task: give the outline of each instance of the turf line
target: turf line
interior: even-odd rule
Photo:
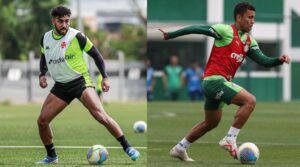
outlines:
[[[253,142],[258,145],[274,146],[300,146],[300,143],[274,143],[270,142],[272,143],[260,142]],[[178,141],[162,140],[148,140],[148,142],[159,143],[174,143],[174,144],[178,143]],[[200,142],[194,142],[197,144],[218,144],[218,141],[214,142],[210,141],[202,141]],[[245,142],[243,142],[237,142],[237,144],[241,144]]]
[[[0,144],[0,148],[44,148],[44,146],[6,146],[2,145],[2,147]],[[92,147],[90,146],[55,146],[55,148],[59,148],[74,149],[84,149]],[[123,149],[122,147],[116,146],[106,146],[107,149]],[[133,148],[140,149],[147,149],[147,147],[135,147]]]

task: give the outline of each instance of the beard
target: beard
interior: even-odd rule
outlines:
[[[56,32],[60,35],[65,35],[67,33],[68,29],[68,26],[67,28],[63,28],[59,29],[55,26],[57,25],[54,25]]]

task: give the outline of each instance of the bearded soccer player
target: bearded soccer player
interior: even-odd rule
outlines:
[[[194,25],[172,32],[166,32],[160,29],[163,34],[165,40],[189,34],[201,34],[209,36],[215,39],[210,57],[204,71],[202,86],[206,98],[204,107],[205,111],[205,120],[195,125],[178,144],[173,147],[170,151],[170,155],[180,159],[183,161],[195,161],[187,155],[186,150],[190,145],[209,131],[217,127],[221,119],[222,113],[222,108],[224,104],[235,104],[239,107],[234,118],[233,123],[227,134],[219,143],[220,146],[229,151],[230,155],[235,158],[237,158],[237,147],[236,140],[237,136],[254,109],[256,102],[255,96],[236,84],[233,83],[232,80],[238,68],[241,64],[246,56],[253,60],[257,63],[266,67],[272,67],[281,65],[284,63],[290,64],[290,58],[286,54],[276,58],[270,58],[263,54],[255,40],[248,34],[254,24],[255,12],[255,8],[250,4],[246,2],[243,2],[236,5],[234,9],[234,13],[235,23],[231,25],[218,24],[209,26],[210,25]]]
[[[52,132],[49,124],[73,99],[77,98],[88,110],[93,117],[100,123],[105,126],[110,133],[119,141],[127,155],[134,161],[137,160],[140,154],[137,150],[130,146],[117,122],[106,113],[97,95],[88,71],[88,65],[84,57],[84,52],[88,53],[93,58],[98,69],[103,77],[102,84],[103,91],[107,92],[109,89],[108,75],[106,74],[104,61],[101,54],[93,45],[90,40],[79,31],[69,27],[71,10],[63,6],[57,6],[51,10],[52,22],[54,28],[43,35],[40,42],[42,55],[40,62],[40,70],[39,83],[42,88],[47,88],[47,81],[45,75],[48,70],[55,83],[44,103],[37,121],[39,130],[40,137],[46,149],[47,153],[46,158],[36,163],[37,164],[47,164],[58,163],[58,157],[55,151]]]

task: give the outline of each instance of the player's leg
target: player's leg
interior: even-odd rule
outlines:
[[[191,101],[195,101],[196,96],[195,91],[189,91],[189,96]]]
[[[254,96],[247,91],[242,88],[234,83],[226,82],[225,85],[224,92],[225,92],[227,96],[224,96],[223,100],[228,104],[235,104],[239,106],[238,110],[236,113],[234,121],[227,134],[220,142],[219,144],[224,148],[229,151],[231,156],[232,156],[237,159],[237,148],[236,139],[238,135],[240,130],[246,122],[250,116],[255,106],[256,102],[256,100]]]
[[[221,109],[217,109],[215,110],[205,111],[205,120],[195,125],[179,143],[171,149],[170,154],[172,156],[180,159],[184,161],[193,161],[193,159],[189,158],[186,152],[191,143],[192,143],[204,135],[211,130],[218,126],[219,123],[221,119],[222,114],[222,110]]]
[[[239,108],[236,113],[234,121],[232,125],[234,127],[240,129],[242,128],[250,116],[255,107],[256,103],[256,97],[244,89],[239,92],[239,93],[235,95],[231,102],[233,104],[235,104],[239,106]]]
[[[131,158],[131,159],[135,161],[139,156],[139,152],[130,146],[125,137],[120,127],[117,122],[106,113],[94,89],[95,88],[87,87],[83,92],[80,98],[80,100],[83,104],[89,111],[94,118],[100,123],[105,126],[110,133],[119,141],[122,146],[124,150]]]
[[[47,153],[47,157],[41,161],[37,162],[37,164],[42,164],[57,163],[58,159],[55,151],[53,142],[52,141],[53,137],[51,129],[49,125],[50,123],[53,119],[57,115],[69,104],[67,103],[54,95],[55,94],[49,93],[42,107],[41,112],[37,120],[37,122],[39,130],[39,134],[42,141],[46,149]]]

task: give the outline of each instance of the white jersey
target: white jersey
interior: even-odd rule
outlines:
[[[67,33],[60,39],[55,39],[53,36],[53,30],[46,32],[43,38],[44,53],[47,66],[50,73],[50,74],[54,80],[55,81],[63,83],[69,82],[82,76],[82,74],[80,71],[76,71],[68,61],[68,59],[73,59],[74,55],[67,55],[66,52],[69,47],[71,42],[80,31],[76,30],[72,28],[69,28]]]

